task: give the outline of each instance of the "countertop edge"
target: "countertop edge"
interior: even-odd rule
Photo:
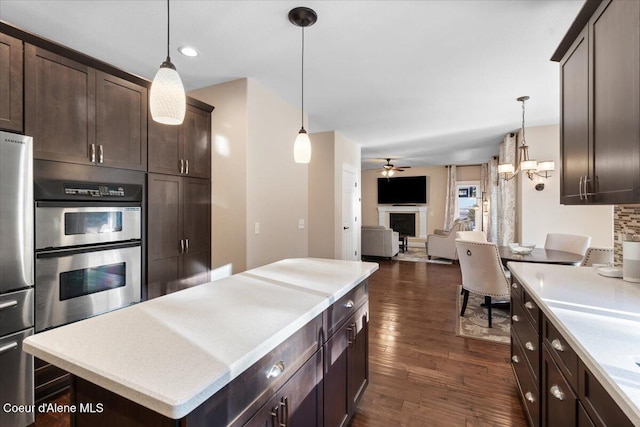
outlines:
[[[515,271],[510,269],[512,275],[515,276],[545,315],[564,337],[585,365],[601,384],[624,413],[636,425],[640,424],[640,409],[634,402],[630,401],[626,395],[604,370],[601,366],[580,343],[548,306],[528,284],[526,280]],[[509,264],[522,264],[515,262],[509,262]]]

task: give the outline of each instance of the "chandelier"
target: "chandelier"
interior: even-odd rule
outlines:
[[[518,148],[518,158],[515,166],[511,163],[498,164],[498,175],[507,182],[517,176],[519,172],[523,172],[531,181],[536,176],[547,179],[552,175],[550,173],[555,170],[555,165],[554,161],[544,161],[538,162],[529,158],[528,148],[525,137],[525,103],[529,98],[529,96],[523,96],[516,99],[522,103],[522,137],[521,144]],[[544,183],[540,182],[534,187],[540,192],[544,188]]]

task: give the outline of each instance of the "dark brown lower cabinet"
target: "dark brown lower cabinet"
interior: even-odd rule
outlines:
[[[209,180],[158,174],[148,174],[148,255],[147,263],[148,273],[147,298],[150,299],[193,286],[205,283],[209,280],[210,259],[210,203],[211,197]]]
[[[346,426],[354,413],[358,403],[368,383],[368,302],[365,302],[337,331],[325,344],[324,399],[324,425],[328,427]]]
[[[572,389],[553,360],[545,345],[542,358],[542,403],[543,425],[550,427],[564,427],[577,425],[577,397]]]
[[[34,377],[35,399],[36,402],[41,402],[53,397],[67,390],[70,384],[70,374],[65,371],[38,358],[34,358]]]
[[[298,426],[313,427],[322,425],[318,402],[320,395],[318,383],[321,375],[322,357],[322,352],[318,350],[285,384],[244,426],[251,427]]]

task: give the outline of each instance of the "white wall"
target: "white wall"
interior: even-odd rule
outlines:
[[[285,258],[306,257],[308,253],[308,182],[307,165],[295,164],[293,157],[293,143],[300,127],[300,111],[251,79],[241,79],[190,92],[189,95],[215,106],[212,116],[212,256],[212,279],[232,273],[236,273]],[[298,219],[304,220],[304,228],[298,229]],[[255,222],[259,223],[259,234],[254,233]]]
[[[285,258],[306,257],[308,252],[308,165],[294,163],[293,152],[293,144],[300,128],[300,109],[289,104],[274,93],[249,78],[248,91],[247,210],[246,222],[247,248],[247,268],[253,268]],[[260,223],[260,234],[254,234],[255,223]],[[304,228],[298,228],[299,219],[304,221]]]
[[[358,194],[360,190],[360,171],[361,153],[360,146],[337,132],[329,131],[328,132],[314,133],[310,135],[312,146],[312,157],[309,169],[309,256],[327,258],[340,259],[342,254],[342,172],[343,166],[354,171],[358,184]],[[357,237],[353,247],[360,253],[360,240],[361,204],[358,202],[354,214],[358,218]]]
[[[539,180],[537,178],[532,181],[527,178],[518,177],[518,194],[519,202],[517,235],[521,241],[543,246],[547,233],[564,233],[590,235],[592,239],[591,246],[602,247],[613,247],[613,206],[566,206],[560,204],[560,178],[559,173],[560,163],[559,125],[527,127],[526,137],[530,158],[540,161],[545,160],[555,160],[556,169],[551,178],[539,181],[546,183],[543,191],[536,191],[534,187]]]
[[[247,149],[248,145],[247,80],[241,79],[193,91],[189,95],[216,107],[211,115],[212,129],[212,164],[211,179],[212,203],[211,250],[212,280],[246,270],[246,258],[247,248],[246,239],[247,193]]]

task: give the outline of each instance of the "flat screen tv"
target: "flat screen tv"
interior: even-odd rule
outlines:
[[[378,178],[378,204],[407,204],[426,203],[427,199],[427,191],[426,176],[409,176],[411,177],[382,178]]]

